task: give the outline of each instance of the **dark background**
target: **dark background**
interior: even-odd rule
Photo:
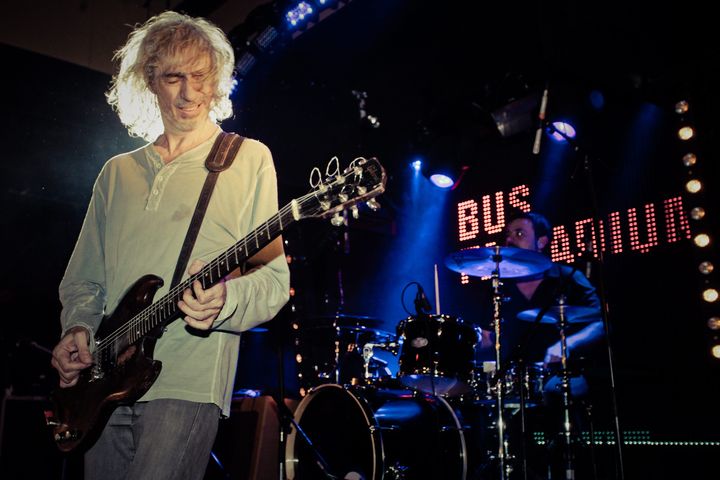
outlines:
[[[706,12],[689,2],[667,8],[647,2],[579,5],[574,2],[521,4],[356,0],[293,40],[287,40],[253,69],[235,95],[235,116],[222,127],[262,140],[271,148],[277,167],[281,205],[306,192],[309,171],[337,154],[344,166],[357,156],[378,156],[389,173],[387,192],[379,199],[384,208],[376,213],[366,211],[344,231],[310,219],[286,234],[292,264],[295,312],[272,322],[281,339],[291,317],[302,321],[337,312],[373,317],[378,328],[392,332],[404,316],[400,294],[407,282],[418,281],[432,292],[432,267],[457,248],[456,203],[524,183],[535,192],[549,184],[549,196],[531,199],[555,224],[568,224],[593,214],[586,179],[577,166],[585,154],[593,161],[600,216],[654,201],[661,226],[661,200],[680,194],[689,208],[696,201],[682,190],[689,173],[680,160],[684,151],[674,133],[680,121],[672,106],[683,97],[692,104],[687,116],[700,131],[692,147],[701,159],[696,171],[708,186],[701,200],[709,219],[690,228],[716,234],[718,123],[715,118],[720,102],[715,90],[718,45]],[[47,459],[41,474],[52,478],[58,458],[43,441],[31,403],[41,403],[56,381],[45,349],[52,348],[59,334],[57,287],[80,227],[95,175],[108,157],[144,143],[129,137],[104,101],[108,75],[1,44],[3,100],[0,185],[3,259],[0,280],[2,385],[18,397],[39,399],[19,402],[3,435],[3,458],[23,459],[31,444]],[[718,361],[708,353],[714,339],[705,322],[718,308],[702,304],[700,293],[704,280],[717,285],[716,276],[701,277],[696,268],[701,258],[716,261],[714,246],[701,254],[688,239],[677,243],[662,243],[646,254],[627,251],[607,257],[602,278],[595,269],[594,283],[604,281],[609,305],[619,412],[623,430],[648,430],[655,440],[718,441],[717,388]],[[547,83],[550,87],[549,114],[576,120],[582,152],[561,151],[545,137],[541,156],[530,155],[534,128],[505,139],[497,133],[489,112],[527,93],[539,93]],[[418,185],[408,163],[419,155],[427,160],[452,159],[470,167],[459,188],[447,193]],[[473,304],[472,286],[460,287],[457,274],[440,267],[443,312],[471,321],[481,307]],[[240,369],[238,387],[277,388],[273,341],[268,337],[258,349],[266,369]],[[707,447],[673,449],[667,464],[702,464],[717,450]],[[605,387],[597,398],[598,430],[613,430],[610,391]],[[380,118],[380,128],[370,128],[361,120],[354,90],[367,92],[367,112]],[[604,94],[605,107],[594,109],[587,98],[593,89]],[[292,361],[286,365],[288,397],[296,393]],[[417,211],[437,206],[432,222]],[[644,455],[631,450],[629,458],[639,464]],[[559,161],[547,168],[553,152]]]

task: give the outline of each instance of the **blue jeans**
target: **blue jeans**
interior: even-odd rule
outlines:
[[[202,480],[204,475],[218,428],[220,409],[216,405],[169,399],[161,399],[148,402],[139,402],[131,406],[121,406],[116,408],[97,442],[85,455],[85,480]]]

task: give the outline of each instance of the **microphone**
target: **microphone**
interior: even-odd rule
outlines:
[[[540,146],[544,121],[547,108],[548,98],[548,93],[549,89],[546,87],[544,90],[541,100],[539,112],[538,117],[539,121],[539,125],[536,131],[532,152],[535,155],[539,154],[540,150]]]
[[[416,312],[419,316],[422,313],[428,313],[432,311],[432,306],[429,301],[421,285],[418,282],[418,290],[414,301]]]

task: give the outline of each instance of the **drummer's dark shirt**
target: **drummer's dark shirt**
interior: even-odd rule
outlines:
[[[543,275],[543,280],[529,300],[521,293],[516,284],[521,279],[506,279],[502,281],[501,292],[503,299],[500,312],[502,318],[500,335],[501,339],[501,358],[502,362],[517,361],[521,356],[525,363],[542,362],[547,348],[560,339],[558,327],[554,324],[536,323],[517,319],[517,315],[524,310],[542,308],[557,305],[561,294],[565,294],[565,304],[573,306],[597,307],[599,319],[600,301],[593,287],[583,273],[567,265],[554,264]],[[494,331],[492,324],[493,319],[492,286],[490,280],[482,282],[482,292],[481,309],[478,324],[484,330],[488,329]],[[489,348],[479,351],[476,361],[495,361],[495,348]],[[565,335],[570,335],[587,326],[587,323],[569,324]],[[582,355],[581,352],[572,352],[574,357]]]

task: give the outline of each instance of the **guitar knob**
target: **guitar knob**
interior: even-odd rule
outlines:
[[[344,219],[342,215],[338,212],[331,219],[331,224],[336,227],[342,226],[344,223]]]
[[[366,202],[367,206],[373,211],[378,211],[381,207],[380,203],[375,199],[374,198]]]

